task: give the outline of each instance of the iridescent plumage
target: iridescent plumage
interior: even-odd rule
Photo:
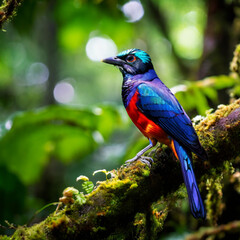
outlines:
[[[130,54],[134,54],[136,57],[140,58],[143,63],[146,63],[151,62],[150,56],[145,52],[141,50],[133,48],[134,49],[131,49],[123,51],[117,55],[118,57],[125,56]]]
[[[120,53],[116,57],[103,60],[104,62],[118,66],[123,75],[122,97],[124,105],[129,115],[133,122],[143,134],[149,139],[150,143],[146,148],[141,151],[130,161],[134,161],[141,157],[143,153],[152,147],[159,141],[169,146],[173,151],[176,157],[180,160],[184,181],[187,189],[191,211],[195,218],[205,218],[206,215],[204,207],[196,181],[192,166],[192,151],[201,158],[206,160],[207,156],[199,141],[198,137],[192,125],[191,121],[171,91],[167,88],[159,78],[153,68],[149,55],[144,51],[137,49],[130,49]]]

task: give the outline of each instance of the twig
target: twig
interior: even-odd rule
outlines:
[[[237,233],[235,232],[240,232],[240,221],[235,221],[215,227],[204,228],[200,229],[197,233],[191,234],[186,237],[186,240],[202,240],[206,239],[211,236],[215,236],[219,235],[223,233],[233,233],[231,232]],[[225,239],[227,239],[226,237]]]

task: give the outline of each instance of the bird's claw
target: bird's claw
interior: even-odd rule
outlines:
[[[139,160],[143,163],[149,165],[147,166],[151,167],[151,163],[152,163],[154,162],[152,158],[151,157],[143,156],[136,157],[138,156],[135,157],[126,161],[125,162],[126,165],[128,165],[138,160]]]
[[[151,169],[151,164],[154,162],[152,158],[150,157],[143,156],[145,157],[140,157],[140,161],[145,164],[147,164]]]
[[[142,156],[141,159],[144,160],[148,161],[149,163],[153,163],[155,161],[150,157],[146,156]]]

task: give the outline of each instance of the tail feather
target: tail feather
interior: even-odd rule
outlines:
[[[187,190],[191,211],[194,217],[196,218],[200,218],[204,219],[206,218],[206,214],[204,206],[198,187],[195,177],[195,175],[192,166],[191,156],[191,152],[189,152],[182,147],[177,141],[174,141],[174,145],[175,151],[180,161],[182,171],[184,180]]]

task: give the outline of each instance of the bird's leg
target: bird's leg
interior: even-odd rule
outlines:
[[[139,159],[140,157],[141,159],[141,161],[146,164],[150,166],[150,162],[153,162],[153,159],[150,157],[142,157],[143,154],[147,151],[154,146],[155,146],[156,142],[154,145],[150,139],[149,140],[150,144],[143,149],[137,153],[135,157],[126,161],[125,163],[128,164],[133,162]]]

